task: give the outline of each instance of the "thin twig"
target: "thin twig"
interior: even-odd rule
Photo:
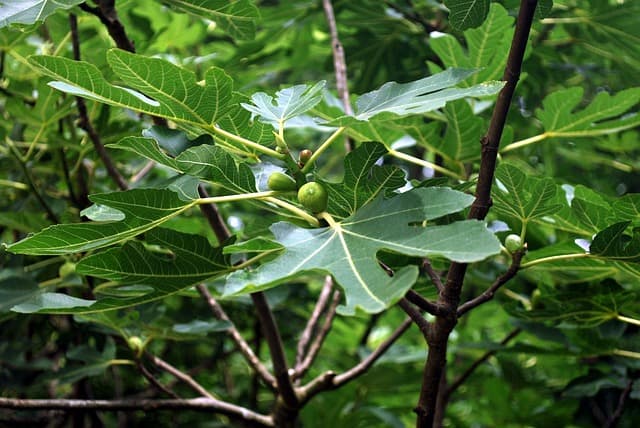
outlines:
[[[444,309],[436,303],[428,300],[413,290],[409,290],[405,296],[406,299],[424,311],[430,314],[438,316],[441,315],[445,315]]]
[[[117,411],[133,411],[174,410],[178,409],[211,412],[222,414],[239,419],[253,422],[265,427],[274,427],[273,421],[271,417],[254,412],[246,408],[222,401],[209,398],[179,399],[134,399],[128,398],[116,400],[63,399],[30,399],[0,398],[0,408],[5,408],[21,410],[94,410]]]
[[[143,178],[155,167],[156,163],[155,161],[148,161],[139,171],[132,176],[131,176],[129,180],[130,184],[134,184],[141,180]]]
[[[136,361],[136,365],[145,378],[155,387],[160,391],[176,399],[180,399],[181,397],[179,395],[169,388],[160,383],[145,367],[140,360]]]
[[[133,42],[127,36],[125,29],[118,16],[115,6],[115,0],[96,0],[98,7],[91,7],[86,3],[82,3],[78,6],[83,10],[92,14],[99,18],[99,19],[107,29],[111,37],[119,48],[134,53],[135,49]]]
[[[401,298],[398,304],[401,308],[410,318],[418,327],[425,338],[427,338],[430,333],[431,325],[424,317],[420,311],[411,303],[405,298]]]
[[[202,395],[201,396],[212,399],[215,399],[215,397],[189,375],[185,373],[158,357],[147,352],[147,357],[159,368],[169,373],[173,376],[182,381],[191,387],[195,391]]]
[[[464,303],[458,307],[457,316],[459,317],[474,308],[492,299],[497,291],[506,283],[514,277],[515,277],[520,268],[521,261],[527,249],[524,248],[513,253],[512,262],[507,271],[500,275],[488,289],[478,296]]]
[[[608,419],[603,428],[614,428],[618,423],[621,417],[626,403],[633,389],[634,382],[633,380],[629,380],[625,388],[622,392],[619,398],[618,403],[615,410]]]
[[[432,281],[439,293],[445,288],[440,277],[436,271],[434,270],[432,265],[429,260],[430,259],[425,258],[422,262],[422,268],[428,275]]]
[[[260,361],[244,338],[232,323],[227,331],[247,362],[253,369],[272,390],[276,390],[276,382],[274,377]],[[213,297],[205,285],[200,284],[195,287],[205,300],[216,317],[221,320],[231,322],[228,316],[221,306]]]
[[[340,301],[341,293],[337,290],[335,290],[332,297],[331,303],[326,313],[324,321],[321,327],[310,346],[308,351],[300,366],[296,368],[295,375],[296,378],[301,378],[308,370],[317,356],[332,326],[333,320],[336,314],[336,309]]]
[[[304,403],[320,392],[338,388],[367,372],[375,363],[402,335],[411,325],[413,322],[410,318],[406,318],[389,337],[364,359],[359,363],[344,373],[337,375],[333,371],[328,371],[323,373],[312,380],[303,387],[299,389],[300,400]]]
[[[309,319],[300,337],[297,347],[295,370],[298,371],[307,350],[307,346],[323,312],[329,300],[333,286],[333,280],[331,276],[327,275],[322,289],[315,306]]]
[[[262,292],[250,294],[263,330],[264,336],[270,351],[278,391],[287,407],[294,409],[298,408],[299,404],[298,399],[293,386],[285,356],[282,340],[276,323],[265,296]]]
[[[86,132],[93,144],[106,169],[108,174],[121,190],[127,190],[129,186],[127,182],[117,169],[101,141],[100,135],[97,133],[90,120],[85,102],[81,97],[75,97],[77,107],[79,114],[79,121],[78,126]],[[80,52],[80,45],[77,26],[77,18],[75,14],[69,14],[69,18],[74,56],[74,59],[79,61],[81,59]]]
[[[205,217],[217,238],[219,243],[225,242],[231,235],[229,230],[216,205],[214,204],[200,204],[199,207],[202,213]],[[198,187],[198,192],[201,198],[208,198],[209,196],[204,186],[201,183]]]
[[[485,352],[481,357],[476,360],[457,378],[452,382],[444,393],[445,400],[448,400],[452,393],[456,391],[471,375],[477,368],[491,357],[497,353],[498,349],[492,349],[492,350]],[[516,328],[509,333],[500,343],[501,346],[504,346],[521,333],[522,329]]]
[[[339,38],[333,7],[331,0],[323,0],[323,6],[330,33],[334,64],[334,70],[336,78],[336,87],[343,104],[344,110],[347,115],[352,115],[353,111],[350,100],[347,76],[347,69],[344,50]],[[353,141],[347,136],[346,143],[347,152],[353,150]]]

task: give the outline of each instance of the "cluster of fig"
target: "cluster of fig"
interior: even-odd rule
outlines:
[[[299,203],[308,210],[314,213],[319,213],[326,210],[328,202],[328,193],[322,184],[313,181],[305,183],[299,187],[294,178],[282,172],[274,172],[269,177],[267,183],[268,188],[275,191],[293,191],[297,190],[297,195]],[[312,154],[311,150],[305,149],[300,152],[298,166],[302,168],[311,158]]]

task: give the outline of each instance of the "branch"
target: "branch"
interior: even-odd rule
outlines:
[[[481,140],[482,148],[480,167],[474,202],[471,207],[468,218],[481,220],[485,218],[491,205],[491,190],[493,182],[499,145],[509,109],[519,77],[536,6],[538,0],[521,0],[516,26],[503,78],[506,82],[497,99],[487,133]],[[463,283],[468,264],[453,262],[449,268],[446,284],[440,295],[438,302],[451,312],[450,316],[437,318],[433,328],[432,337],[427,337],[429,351],[423,375],[423,381],[419,401],[415,410],[418,416],[417,428],[431,428],[433,424],[441,377],[446,365],[446,352],[449,335],[457,323],[457,312]]]
[[[506,283],[516,275],[520,268],[521,261],[526,251],[524,248],[513,253],[512,262],[507,271],[498,277],[488,289],[480,295],[464,303],[458,307],[457,316],[459,317],[474,308],[492,299],[500,287]]]
[[[413,290],[409,290],[405,295],[406,299],[424,311],[432,315],[441,316],[445,315],[444,308],[439,305],[438,304],[428,300]]]
[[[353,110],[350,101],[349,91],[347,81],[347,69],[344,50],[339,38],[334,12],[331,0],[323,0],[323,6],[328,25],[331,38],[331,43],[333,55],[337,91],[343,103],[345,113],[352,116]],[[346,145],[347,152],[353,150],[353,142],[347,136]]]
[[[331,276],[327,275],[322,289],[311,315],[302,333],[297,346],[296,361],[295,368],[297,372],[303,360],[310,340],[313,333],[325,308],[328,303],[333,285],[333,281]]]
[[[221,320],[226,321],[231,323],[231,327],[227,331],[248,363],[253,369],[271,389],[276,389],[276,382],[274,377],[260,361],[244,338],[233,324],[219,303],[214,299],[205,285],[200,284],[195,287],[205,300],[216,317]]]
[[[411,325],[413,321],[408,317],[380,346],[355,366],[349,370],[339,375],[331,371],[325,372],[315,378],[303,387],[299,389],[299,393],[301,402],[306,402],[319,393],[326,390],[338,388],[367,372],[375,363],[402,335]]]
[[[217,238],[219,243],[225,242],[232,235],[227,227],[227,226],[215,204],[200,204],[199,207],[203,215],[204,215]],[[198,193],[201,198],[208,198],[209,196],[204,186],[201,183],[198,187]]]
[[[215,399],[215,397],[210,393],[201,385],[190,376],[160,358],[149,353],[147,355],[156,366],[161,369],[166,371],[176,378],[182,381],[188,385],[194,390],[206,398]]]
[[[633,389],[634,380],[629,380],[625,388],[619,397],[618,404],[613,414],[609,417],[604,426],[604,428],[614,428],[618,423],[623,412],[626,402],[630,396]]]
[[[108,174],[121,190],[127,190],[129,186],[127,182],[117,169],[103,144],[99,135],[93,126],[89,118],[85,102],[81,97],[75,97],[79,115],[79,121],[78,126],[86,132],[93,144],[106,169]],[[69,18],[74,56],[74,59],[78,61],[81,59],[80,54],[80,46],[77,27],[77,18],[75,14],[69,14]]]
[[[427,273],[430,278],[438,291],[438,292],[442,292],[444,286],[440,277],[437,272],[433,268],[430,262],[426,257],[422,262],[422,266],[423,270]]]
[[[403,298],[397,303],[401,308],[419,328],[421,332],[426,339],[430,333],[431,328],[431,324],[427,321],[419,310],[405,298]]]
[[[135,411],[174,410],[178,409],[211,412],[222,414],[242,420],[254,422],[265,427],[273,427],[274,425],[271,417],[254,412],[248,409],[219,400],[208,398],[180,399],[137,399],[101,400],[66,399],[28,399],[0,398],[0,408],[5,408],[21,410],[29,409],[40,410],[94,410],[117,411]]]
[[[477,368],[491,357],[497,353],[497,348],[492,350],[488,351],[470,365],[456,380],[452,382],[444,393],[446,402],[451,394],[457,390],[471,375]],[[499,344],[503,346],[509,343],[513,339],[520,334],[522,330],[520,328],[516,328],[509,333]]]
[[[311,345],[310,346],[306,356],[298,368],[296,367],[295,377],[299,378],[303,377],[310,367],[317,356],[323,343],[331,329],[333,320],[336,314],[336,309],[340,299],[340,292],[336,290],[333,294],[331,303],[325,316],[324,322]]]
[[[139,359],[135,362],[138,368],[146,379],[155,387],[160,391],[176,399],[181,399],[174,391],[160,383],[146,368]]]
[[[118,48],[134,53],[135,49],[133,42],[128,37],[115,9],[115,0],[96,0],[98,7],[91,7],[86,3],[82,3],[78,6],[83,10],[96,16],[105,26],[109,34],[116,44]]]
[[[269,348],[272,361],[274,368],[274,372],[278,391],[287,407],[297,409],[299,405],[298,399],[294,390],[287,364],[280,334],[272,312],[270,308],[263,292],[250,294],[263,330],[264,336]]]

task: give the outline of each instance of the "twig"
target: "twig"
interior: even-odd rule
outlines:
[[[345,113],[352,116],[353,112],[350,100],[347,79],[347,69],[344,50],[339,38],[334,12],[331,0],[323,0],[323,6],[330,33],[334,64],[334,68],[336,79],[336,87],[343,104]],[[347,152],[353,150],[353,141],[347,136],[346,145]]]
[[[272,312],[269,307],[264,292],[250,294],[262,327],[265,339],[268,345],[270,352],[278,391],[287,407],[291,409],[297,409],[299,405],[298,399],[294,390],[287,364],[280,334]]]
[[[337,375],[331,371],[325,372],[315,378],[303,387],[299,389],[300,400],[304,403],[320,392],[338,388],[367,372],[375,363],[402,335],[411,325],[413,322],[410,318],[406,318],[396,329],[383,343],[359,363],[344,373]]]
[[[271,417],[254,412],[246,408],[222,401],[209,398],[179,399],[136,399],[102,400],[68,399],[30,399],[0,398],[0,408],[6,408],[22,410],[30,409],[35,410],[94,410],[117,411],[150,411],[157,410],[178,409],[211,412],[222,414],[242,420],[251,421],[266,427],[274,427],[273,421]]]
[[[422,262],[422,268],[428,275],[432,281],[439,293],[445,288],[440,277],[436,271],[434,270],[432,265],[426,257]]]
[[[501,287],[516,275],[520,268],[521,261],[525,253],[525,249],[514,252],[512,258],[512,262],[507,271],[498,277],[490,287],[478,296],[464,303],[458,307],[457,316],[459,317],[474,308],[492,299],[497,291]]]
[[[499,145],[509,109],[519,77],[536,6],[538,0],[521,0],[516,26],[503,78],[506,82],[498,97],[487,133],[482,139],[482,148],[480,168],[475,197],[468,216],[471,219],[485,219],[491,204],[491,193]],[[439,385],[446,363],[446,353],[449,336],[457,322],[457,309],[459,304],[463,282],[468,265],[464,263],[452,262],[449,268],[446,284],[437,301],[451,312],[449,316],[436,319],[431,337],[427,338],[429,350],[423,376],[423,381],[419,400],[415,410],[418,416],[417,428],[429,428],[433,426],[436,405],[439,394]]]
[[[424,311],[430,314],[438,316],[439,315],[445,315],[444,309],[436,303],[429,301],[413,290],[409,290],[405,296],[406,299]]]
[[[615,410],[608,419],[603,428],[614,428],[618,423],[623,412],[626,402],[630,396],[633,389],[634,380],[629,380],[625,388],[622,392],[619,398],[618,403]]]
[[[364,331],[358,343],[358,347],[364,347],[367,343],[372,332],[377,322],[381,315],[381,313],[377,313],[372,315],[369,319],[366,326]]]
[[[160,383],[145,367],[139,359],[136,363],[138,368],[145,378],[155,387],[160,391],[176,399],[181,399],[174,391]]]
[[[406,330],[410,327],[414,320],[407,318],[396,329],[381,345],[358,364],[349,370],[336,376],[333,383],[335,387],[341,386],[354,379],[369,370],[376,361],[390,348],[393,343],[399,339]]]
[[[169,373],[173,376],[182,381],[191,387],[195,391],[202,395],[201,396],[212,399],[215,399],[215,397],[189,375],[176,368],[167,362],[156,356],[149,353],[147,353],[147,357],[159,368]]]
[[[134,184],[141,180],[143,178],[155,167],[156,163],[155,161],[148,161],[139,171],[132,176],[131,176],[129,180],[130,184]]]
[[[79,122],[78,126],[86,132],[93,144],[106,169],[108,174],[121,190],[127,190],[129,185],[117,169],[102,143],[99,135],[93,126],[89,118],[85,102],[81,97],[75,97],[79,115]],[[74,56],[74,60],[80,60],[80,46],[77,27],[77,18],[75,14],[69,14],[69,18]]]
[[[310,340],[313,333],[325,308],[329,301],[333,284],[332,276],[327,275],[322,289],[311,315],[302,333],[297,346],[296,361],[295,368],[297,372],[303,360]]]
[[[219,243],[225,242],[231,235],[231,234],[216,205],[214,204],[200,204],[199,207],[203,215],[204,215],[217,238]],[[198,192],[201,198],[208,198],[209,196],[204,186],[201,183],[198,187]]]
[[[276,389],[276,382],[274,377],[260,361],[244,338],[232,323],[227,332],[238,347],[247,362],[253,369],[272,390]],[[231,322],[226,313],[217,301],[214,299],[205,285],[200,284],[195,287],[207,303],[216,317],[221,320]]]
[[[431,328],[431,324],[427,321],[419,310],[411,303],[405,298],[401,298],[398,304],[402,309],[418,327],[425,338],[429,336]]]
[[[477,368],[491,357],[497,353],[496,348],[485,353],[471,364],[457,379],[452,382],[444,393],[445,400],[448,400],[451,394],[457,390],[471,375]],[[516,328],[509,333],[500,343],[500,345],[504,346],[521,333],[521,328]]]
[[[310,346],[306,355],[299,367],[296,366],[295,377],[299,378],[303,377],[310,367],[317,356],[332,326],[332,323],[336,313],[336,309],[340,299],[340,292],[336,289],[333,294],[331,303],[328,309],[323,323]]]
[[[79,6],[81,9],[94,15],[105,25],[109,34],[119,48],[134,53],[135,49],[133,42],[127,36],[125,29],[118,16],[115,6],[115,0],[96,0],[98,7],[92,7],[85,3],[81,3]]]

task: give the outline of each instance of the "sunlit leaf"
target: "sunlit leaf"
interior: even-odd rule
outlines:
[[[275,124],[283,123],[306,112],[319,103],[322,99],[322,91],[325,85],[325,81],[321,81],[312,86],[306,85],[298,85],[283,89],[277,92],[275,102],[272,97],[263,92],[254,93],[251,97],[252,104],[242,103],[242,107],[251,112],[252,118],[259,117],[263,122]]]
[[[461,210],[472,202],[474,197],[448,189],[431,187],[415,189],[387,200],[382,194],[349,217],[331,226],[314,229],[304,229],[285,222],[275,223],[271,228],[275,238],[285,249],[281,256],[253,270],[236,272],[229,276],[224,290],[227,295],[252,292],[273,287],[305,272],[320,272],[332,274],[345,291],[346,303],[340,312],[352,315],[357,307],[369,312],[378,312],[397,301],[415,281],[417,273],[416,267],[406,267],[398,270],[391,278],[377,262],[376,253],[382,249],[413,256],[439,256],[462,262],[479,261],[499,251],[499,243],[482,222],[474,221],[463,221],[441,226],[420,226],[421,222]]]
[[[43,21],[49,16],[54,13],[59,9],[65,10],[83,2],[83,0],[12,0],[8,1],[3,1],[0,5],[0,28],[13,24],[33,24],[39,21]]]

